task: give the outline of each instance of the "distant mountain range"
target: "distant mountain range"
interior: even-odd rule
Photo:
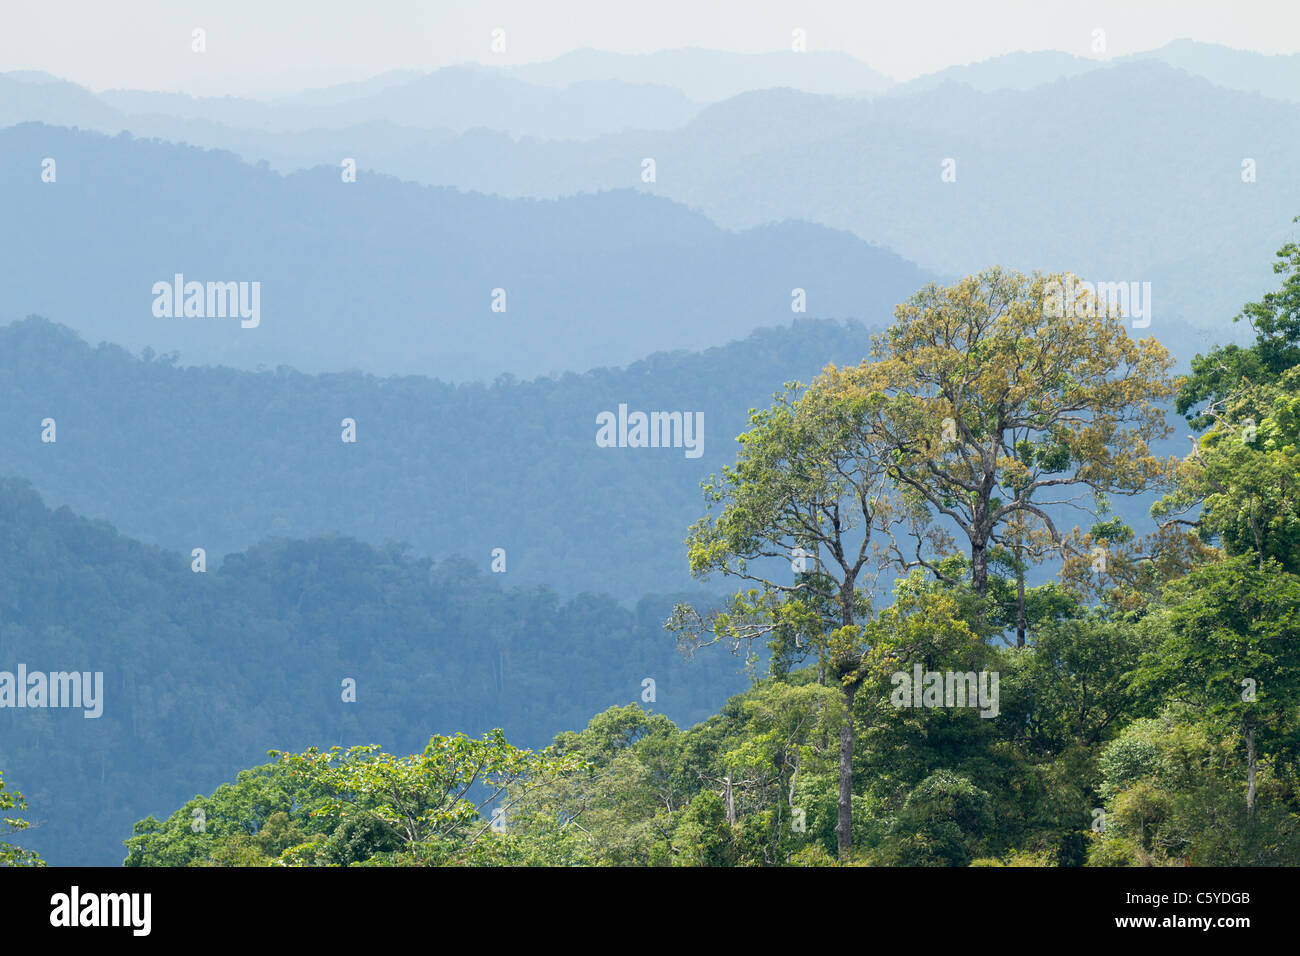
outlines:
[[[703,106],[750,92],[782,88],[833,97],[905,96],[954,82],[982,92],[1025,91],[1063,79],[1136,62],[1162,63],[1225,88],[1300,103],[1300,54],[1272,56],[1179,39],[1158,49],[1116,58],[1085,57],[1057,51],[1018,52],[941,70],[901,84],[846,54],[834,52],[744,54],[688,48],[636,55],[581,49],[545,62],[502,68],[469,63],[429,72],[395,70],[372,78],[269,99],[218,97],[117,89],[97,93],[34,70],[0,73],[0,125],[37,122],[143,135],[150,129],[182,130],[186,121],[225,127],[226,143],[185,140],[200,145],[232,145],[242,132],[296,133],[382,124],[447,134],[486,130],[550,140],[589,139],[621,131],[675,129],[691,121]]]
[[[626,190],[547,201],[488,197],[363,173],[355,183],[344,182],[339,168],[320,168],[286,176],[246,164],[232,154],[33,124],[0,129],[0,206],[6,210],[6,228],[0,238],[0,318],[38,313],[67,324],[91,339],[182,353],[185,361],[251,368],[289,364],[305,371],[356,369],[384,374],[420,373],[457,381],[622,366],[659,350],[716,346],[795,317],[793,289],[805,289],[807,316],[886,320],[895,305],[935,276],[845,232],[793,221],[734,233],[669,200]],[[254,329],[236,317],[212,318],[159,316],[156,286],[172,284],[177,274],[191,283],[259,282],[260,316]],[[57,160],[57,182],[41,181],[43,157]]]
[[[763,88],[704,105],[732,88],[709,88],[704,79],[730,75],[716,65],[736,55],[681,50],[641,57],[585,51],[511,71],[466,66],[424,75],[398,73],[271,102],[120,92],[96,96],[78,87],[33,74],[0,75],[0,123],[30,119],[232,150],[246,160],[289,172],[355,160],[363,182],[378,172],[415,182],[517,198],[555,198],[611,190],[637,190],[676,200],[731,230],[801,220],[852,233],[941,276],[962,275],[996,262],[1023,269],[1070,269],[1095,280],[1152,282],[1156,323],[1180,320],[1224,334],[1224,323],[1270,279],[1270,255],[1291,234],[1290,218],[1300,211],[1300,180],[1289,174],[1300,148],[1300,57],[1271,57],[1180,41],[1151,52],[1107,62],[1053,53],[1015,54],[933,75],[868,98]],[[823,66],[809,73],[840,92],[867,79],[833,54],[772,54],[739,59],[732,87],[774,82],[816,55]],[[476,376],[626,362],[666,344],[647,341],[643,352],[574,355],[574,363],[472,369]],[[835,303],[816,314],[861,315],[880,303]],[[411,365],[366,367],[457,374],[419,357]],[[765,311],[760,321],[690,345],[714,344],[775,318]],[[303,347],[289,360],[304,367],[325,367]],[[953,159],[956,182],[941,181],[945,159]],[[448,243],[474,248],[480,239],[448,236]],[[144,345],[143,338],[114,330],[117,340]],[[35,302],[29,311],[54,312]]]
[[[556,140],[584,140],[624,130],[680,128],[706,104],[751,90],[784,87],[824,94],[869,95],[888,89],[892,81],[843,53],[739,54],[687,49],[640,56],[580,50],[549,62],[505,69],[472,64],[448,67],[428,73],[394,71],[362,82],[342,84],[266,101],[243,97],[195,97],[186,94],[113,89],[98,94],[46,74],[27,72],[0,73],[0,126],[28,122],[44,122],[109,132],[162,130],[171,139],[189,123],[214,124],[235,137],[241,132],[294,133],[382,124],[450,134],[478,129]]]
[[[483,127],[519,135],[580,140],[630,128],[675,128],[690,120],[701,108],[681,91],[668,85],[640,84],[609,80],[575,82],[561,87],[530,83],[499,71],[476,67],[450,67],[428,74],[368,86],[356,85],[269,103],[237,98],[198,98],[177,94],[114,90],[100,94],[100,100],[123,115],[123,129],[148,116],[207,121],[233,127],[278,132],[292,132],[320,128],[343,128],[360,123],[383,122],[419,129],[444,129],[457,132]]]
[[[377,130],[295,144],[285,137],[237,144],[244,156],[266,155],[289,169],[367,141],[365,164],[405,179],[510,196],[557,197],[598,189],[633,188],[674,199],[733,229],[796,218],[848,231],[944,276],[969,273],[996,262],[1022,269],[1068,270],[1101,281],[1150,281],[1157,299],[1155,322],[1179,320],[1220,331],[1241,305],[1271,283],[1271,254],[1292,235],[1291,218],[1300,212],[1300,180],[1289,174],[1300,151],[1300,105],[1222,88],[1158,62],[1131,62],[1022,91],[981,92],[956,83],[868,100],[825,97],[784,89],[747,93],[709,107],[682,129],[614,134],[581,145],[511,137],[486,131],[422,141]],[[655,182],[642,182],[643,159],[655,160]],[[942,178],[949,158],[954,182]]]
[[[1087,57],[1056,51],[1021,52],[1003,55],[976,63],[951,67],[890,88],[891,94],[907,93],[955,82],[986,92],[1001,90],[1028,90],[1041,85],[1095,70],[1137,62],[1157,62],[1205,79],[1217,86],[1293,102],[1300,102],[1300,54],[1268,55],[1180,38],[1158,49],[1112,58]]]
[[[671,85],[692,99],[701,102],[715,102],[752,90],[784,87],[818,94],[852,96],[874,95],[891,87],[895,81],[847,54],[832,51],[782,52],[746,54],[689,48],[642,54],[625,54],[589,49],[576,50],[550,61],[509,68],[508,73],[534,83],[564,87],[584,81],[618,82],[628,84]]]

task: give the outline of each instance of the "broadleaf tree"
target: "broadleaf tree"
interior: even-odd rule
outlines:
[[[691,527],[687,541],[691,572],[703,578],[716,572],[745,582],[722,611],[706,614],[680,604],[667,624],[689,650],[720,641],[749,654],[766,642],[776,671],[810,657],[818,660],[819,678],[839,688],[846,710],[840,729],[837,846],[841,857],[849,856],[852,840],[853,701],[865,677],[863,665],[870,647],[869,635],[859,620],[870,608],[869,592],[878,556],[872,547],[874,533],[907,519],[891,499],[884,449],[863,426],[881,396],[841,394],[820,379],[799,394],[793,382],[769,409],[752,411],[749,430],[739,437],[741,448],[737,462],[703,486],[710,508],[718,508]]]
[[[890,449],[888,476],[947,528],[955,529],[968,544],[970,585],[981,598],[988,592],[990,562],[998,548],[1023,556],[1066,544],[1069,535],[1058,525],[1061,515],[1083,512],[1097,518],[1108,509],[1108,495],[1134,495],[1164,483],[1173,464],[1153,454],[1151,443],[1170,434],[1162,404],[1174,395],[1179,382],[1168,374],[1174,361],[1166,349],[1151,337],[1136,341],[1127,334],[1121,309],[1086,289],[1067,297],[1061,290],[1079,287],[1072,274],[1026,276],[995,267],[946,287],[930,284],[897,308],[894,323],[877,341],[872,361],[834,373],[841,389],[851,397],[884,396],[869,403],[875,415],[866,427]],[[920,533],[909,553],[898,547],[898,558],[956,584],[927,553],[928,540]]]

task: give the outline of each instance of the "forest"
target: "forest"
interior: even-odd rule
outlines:
[[[54,574],[5,582],[5,656],[39,626],[43,656],[74,642],[80,614],[110,622],[105,672],[114,640],[189,642],[210,745],[218,748],[241,684],[266,671],[314,673],[322,714],[335,705],[339,675],[369,667],[388,704],[434,680],[450,688],[473,679],[447,667],[469,639],[494,669],[511,632],[511,678],[485,690],[513,703],[525,732],[482,724],[472,707],[441,714],[411,746],[411,710],[309,742],[298,725],[279,723],[268,692],[264,721],[241,721],[240,737],[261,738],[266,755],[211,789],[119,832],[128,866],[508,865],[653,866],[1271,866],[1300,864],[1300,247],[1285,243],[1272,266],[1280,282],[1237,314],[1254,338],[1197,355],[1184,375],[1156,338],[1130,338],[1125,317],[1087,293],[1061,315],[1051,291],[1074,277],[990,269],[947,285],[927,284],[902,304],[858,364],[828,365],[808,383],[788,382],[767,407],[752,409],[735,457],[708,479],[682,549],[693,575],[713,589],[639,604],[634,616],[606,599],[499,593],[466,568],[435,566],[345,540],[279,541],[231,557],[197,591],[181,558],[124,540],[106,527],[38,506],[30,489],[5,488],[6,550],[56,560],[86,600],[69,608]],[[730,696],[717,714],[665,713],[663,685],[639,683],[670,649],[682,681]],[[624,690],[613,706],[579,708],[546,681],[618,675]],[[590,640],[559,667],[536,621],[586,613]],[[37,800],[1,790],[13,842],[23,844]],[[421,638],[420,618],[435,604],[456,626]],[[147,746],[177,747],[191,730],[169,722]],[[87,567],[109,555],[119,575],[110,593]],[[557,716],[568,724],[543,746],[527,737]],[[186,695],[185,657],[170,656],[175,695]],[[1178,430],[1193,436],[1180,455],[1156,451]],[[1154,503],[1140,522],[1119,503],[1142,496]],[[110,774],[82,742],[77,766]]]
[[[492,548],[506,549],[510,584],[550,587],[567,599],[585,591],[614,594],[629,606],[649,591],[698,590],[683,559],[680,529],[698,505],[698,480],[726,463],[732,441],[745,425],[747,412],[788,378],[810,377],[828,361],[851,362],[870,346],[870,331],[859,323],[809,319],[755,333],[720,348],[657,354],[627,366],[536,379],[452,384],[422,376],[373,376],[357,372],[311,375],[286,367],[257,371],[180,364],[172,353],[133,355],[117,344],[90,344],[66,327],[33,316],[0,329],[0,435],[7,452],[0,474],[26,477],[48,503],[109,522],[131,538],[184,553],[203,546],[212,566],[269,538],[302,538],[330,531],[381,547],[392,540],[438,560],[464,556],[487,571]],[[642,409],[685,408],[704,413],[708,438],[698,461],[678,454],[615,454],[596,445],[597,415],[622,403]],[[46,417],[58,423],[57,446],[37,440]],[[339,442],[344,417],[356,422],[356,444]],[[614,523],[619,535],[600,533]]]
[[[646,695],[642,681],[653,679],[655,707],[688,724],[708,717],[714,697],[743,689],[742,663],[722,657],[689,664],[662,637],[662,624],[677,597],[644,595],[628,609],[609,596],[586,594],[564,600],[546,588],[524,589],[464,558],[438,562],[414,557],[398,544],[382,550],[343,536],[271,540],[196,574],[192,557],[141,544],[62,508],[52,511],[25,482],[0,480],[0,552],[5,567],[0,593],[0,670],[102,672],[102,717],[85,719],[81,710],[0,706],[0,796],[22,793],[32,807],[22,844],[52,864],[118,865],[124,831],[153,807],[160,813],[265,756],[267,748],[381,739],[403,749],[424,746],[431,728],[457,728],[479,733],[501,726],[519,744],[542,746],[561,726],[582,724],[592,712]]]

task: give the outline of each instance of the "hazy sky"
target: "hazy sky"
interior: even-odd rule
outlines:
[[[38,0],[0,0],[0,70],[38,69],[94,88],[125,87],[216,94],[272,93],[362,78],[393,69],[428,69],[468,60],[507,64],[544,60],[583,46],[632,53],[690,46],[746,52],[789,50],[792,28],[807,30],[809,50],[841,50],[900,80],[1016,50],[1060,50],[1090,57],[1091,30],[1104,28],[1110,56],[1154,48],[1181,37],[1267,53],[1300,53],[1300,0],[804,0],[358,0]],[[191,31],[197,26],[207,31],[207,53],[191,52]],[[490,49],[492,29],[505,29],[507,52],[495,55]]]

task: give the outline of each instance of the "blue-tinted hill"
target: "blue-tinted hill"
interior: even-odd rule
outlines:
[[[499,726],[517,743],[543,747],[561,730],[582,728],[594,711],[641,700],[644,678],[655,680],[654,709],[683,724],[702,720],[745,684],[738,661],[722,653],[684,661],[662,629],[672,597],[646,598],[629,610],[608,597],[585,595],[564,603],[548,590],[506,589],[499,579],[458,561],[437,564],[338,537],[273,541],[230,557],[221,568],[195,574],[188,556],[140,544],[65,508],[51,511],[24,482],[0,478],[0,672],[102,672],[96,719],[75,708],[0,708],[0,759],[7,787],[24,792],[40,825],[22,835],[51,864],[117,865],[125,855],[121,842],[137,819],[164,814],[198,790],[208,791],[246,765],[265,763],[267,749],[377,743],[394,752],[417,752],[433,733],[480,732]],[[355,702],[343,702],[343,679],[355,680]]]
[[[663,349],[705,349],[791,319],[792,289],[807,290],[807,314],[881,321],[930,274],[844,232],[793,222],[733,233],[673,201],[624,190],[553,201],[511,200],[407,183],[362,171],[356,183],[344,183],[339,168],[321,168],[286,176],[246,164],[227,153],[30,124],[0,130],[0,205],[6,210],[6,228],[0,236],[0,318],[39,314],[69,325],[91,339],[181,353],[184,361],[254,368],[288,364],[310,371],[356,368],[381,374],[420,373],[461,381],[510,373],[521,376],[626,364]],[[178,272],[188,281],[260,283],[260,325],[245,329],[236,318],[160,318],[154,314],[156,282],[171,283]],[[42,160],[56,161],[57,182],[42,182]]]

